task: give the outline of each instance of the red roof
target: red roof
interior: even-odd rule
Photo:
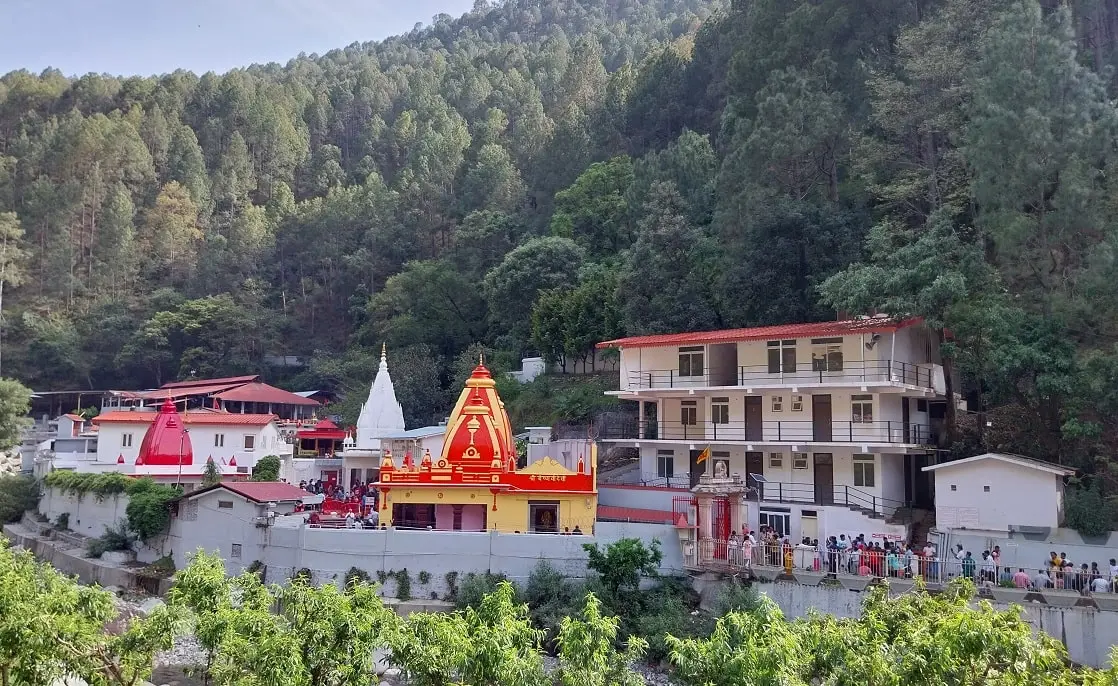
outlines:
[[[151,424],[148,428],[141,443],[136,461],[136,465],[188,465],[193,463],[192,448],[189,435],[184,429],[183,423],[171,399],[166,399]]]
[[[922,322],[922,318],[911,318],[900,321],[884,317],[871,317],[860,319],[812,323],[804,323],[698,332],[647,335],[616,339],[598,343],[596,348],[630,348],[712,343],[728,343],[751,340],[782,339],[892,332]]]
[[[270,414],[240,414],[208,410],[204,411],[189,411],[184,414],[179,414],[183,422],[188,425],[229,425],[262,426],[277,419],[276,415]],[[147,423],[153,421],[159,413],[140,411],[114,410],[101,414],[93,419],[94,424],[109,423]]]
[[[673,513],[669,511],[603,505],[599,505],[597,509],[597,519],[612,521],[620,521],[673,524]]]
[[[219,488],[233,492],[249,500],[259,503],[300,501],[311,494],[296,486],[281,482],[263,482],[240,481],[236,482],[225,482],[189,493],[186,497],[193,498]]]
[[[318,406],[322,405],[318,401],[300,396],[294,393],[259,382],[251,382],[217,394],[215,397],[222,401],[249,402],[289,405]]]
[[[330,420],[324,418],[316,423],[313,427],[305,429],[301,429],[297,431],[298,438],[342,440],[346,439],[347,433]]]
[[[64,416],[74,422],[82,423],[86,419],[81,415],[73,413],[66,413]]]
[[[246,376],[229,377],[210,379],[192,379],[164,384],[160,389],[173,389],[202,386],[221,385],[226,386],[241,385],[259,380],[259,375],[248,375]]]

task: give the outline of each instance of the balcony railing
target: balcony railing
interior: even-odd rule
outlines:
[[[812,368],[811,363],[797,364],[794,369],[781,368],[775,371],[767,365],[740,366],[722,373],[709,370],[699,375],[681,375],[678,370],[636,370],[628,372],[626,390],[713,387],[739,387],[759,385],[851,383],[894,383],[926,388],[933,388],[933,368],[906,362],[883,360],[879,361],[858,361],[842,363],[841,368]]]
[[[877,443],[906,445],[932,445],[934,441],[930,425],[898,421],[864,422],[843,421],[817,422],[802,420],[716,423],[708,421],[691,424],[681,422],[627,420],[608,423],[601,427],[600,437],[605,440],[661,440],[784,443],[828,442],[833,443]]]
[[[818,488],[813,483],[801,484],[797,483],[769,482],[762,484],[754,484],[750,478],[750,487],[759,488],[760,499],[765,502],[844,506],[872,514],[888,517],[894,517],[899,521],[906,521],[911,517],[912,511],[911,503],[895,499],[885,498],[852,486],[844,485],[822,485]]]

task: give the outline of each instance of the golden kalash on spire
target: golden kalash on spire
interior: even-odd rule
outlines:
[[[473,531],[491,530],[525,533],[592,533],[597,506],[596,475],[596,448],[591,444],[589,462],[581,455],[574,472],[547,456],[521,469],[517,469],[517,448],[506,409],[498,394],[495,382],[482,357],[466,384],[450,416],[440,457],[433,460],[428,452],[417,465],[398,467],[389,454],[383,458],[379,481],[380,522],[391,526]]]

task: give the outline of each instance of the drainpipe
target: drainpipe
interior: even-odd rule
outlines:
[[[890,359],[889,378],[891,382],[896,380],[893,373],[893,366],[895,358],[896,330],[891,333],[891,348]]]

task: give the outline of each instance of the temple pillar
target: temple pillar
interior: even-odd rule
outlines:
[[[699,535],[700,539],[708,539],[712,538],[712,516],[713,512],[712,503],[710,496],[706,494],[697,495],[697,505],[699,524]]]

